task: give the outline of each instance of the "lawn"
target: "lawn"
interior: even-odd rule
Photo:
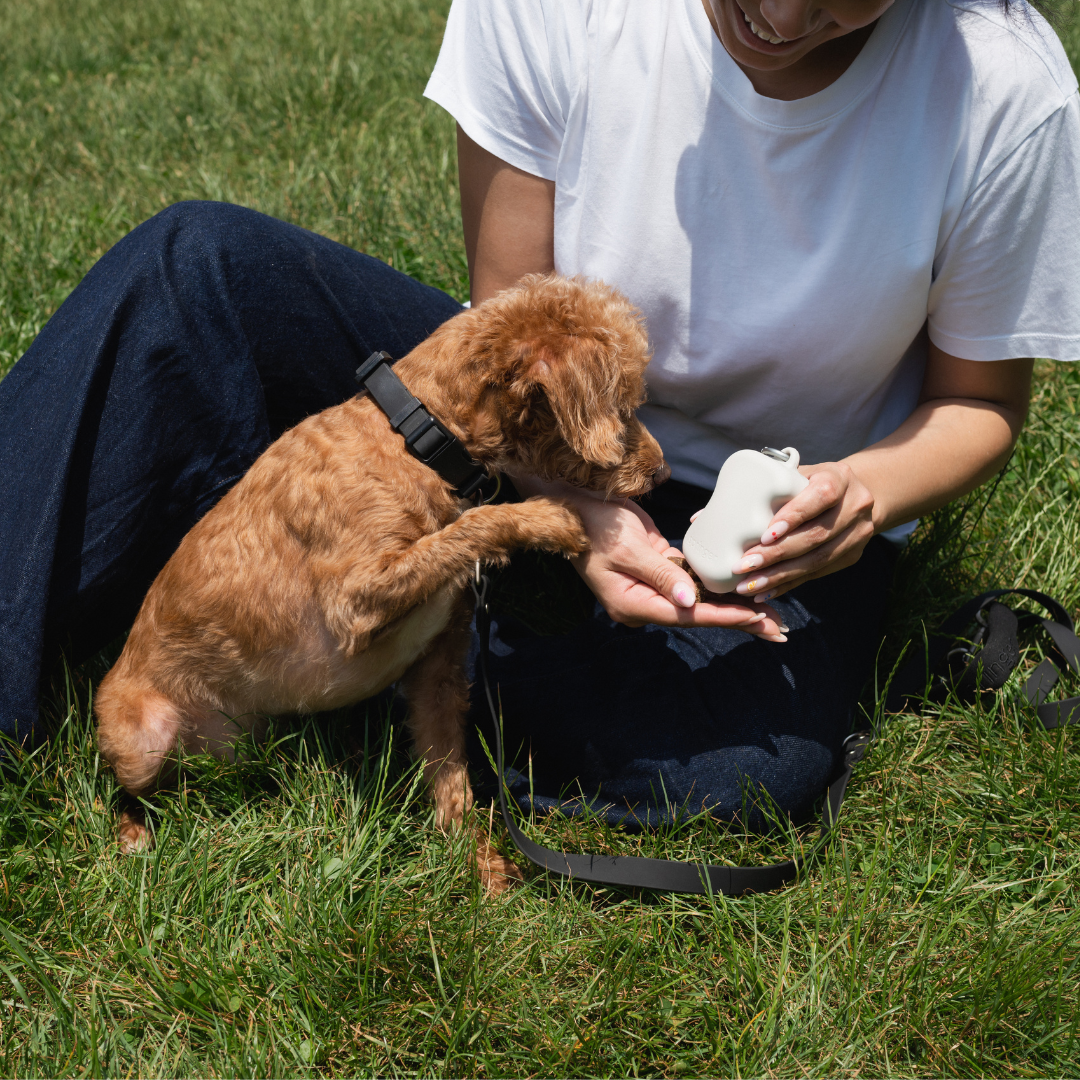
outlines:
[[[191,760],[181,790],[160,797],[156,850],[123,859],[113,843],[115,785],[95,753],[87,703],[114,651],[57,680],[45,708],[54,736],[34,754],[11,754],[0,789],[0,1075],[422,1075],[426,1076],[681,1075],[1053,1076],[1080,1072],[1080,732],[1039,730],[1013,679],[994,701],[897,717],[856,773],[834,846],[793,887],[740,899],[676,897],[567,884],[536,874],[501,899],[483,897],[465,869],[467,851],[435,833],[398,731],[374,708],[283,725],[234,765]],[[0,371],[9,369],[91,263],[137,222],[181,198],[229,199],[320,231],[464,298],[467,285],[457,206],[452,121],[419,96],[442,34],[446,0],[235,0],[226,6],[203,0],[6,0],[0,11]],[[1044,588],[1075,612],[1080,601],[1080,430],[1075,369],[1040,363],[1030,425],[1000,483],[926,522],[903,558],[882,674],[905,640],[967,596],[992,585]],[[588,824],[545,822],[533,834],[569,847],[737,862],[790,855],[798,836],[744,837],[701,822],[659,834],[619,835]],[[1061,27],[1075,62],[1080,49],[1080,18]]]

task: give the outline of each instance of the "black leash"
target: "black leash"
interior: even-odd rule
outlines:
[[[470,498],[488,478],[486,467],[472,459],[459,440],[429,413],[392,370],[393,359],[386,351],[379,351],[372,354],[356,371],[356,380],[388,417],[393,430],[404,436],[406,446],[413,456],[436,471],[453,487],[460,498]]]
[[[1042,592],[1025,589],[997,589],[976,596],[948,618],[937,633],[928,639],[925,652],[912,657],[900,672],[886,700],[887,712],[896,712],[913,705],[918,711],[922,702],[940,700],[951,693],[964,702],[972,702],[982,693],[1000,689],[1019,662],[1019,631],[1041,627],[1051,639],[1051,653],[1037,665],[1023,685],[1023,693],[1046,730],[1080,722],[1080,696],[1051,702],[1046,701],[1064,669],[1080,673],[1080,641],[1074,632],[1074,622],[1060,603]],[[1046,619],[1025,611],[1017,613],[999,601],[1000,596],[1019,595],[1041,604],[1053,617]],[[980,625],[970,643],[957,643],[958,635],[974,621]]]
[[[820,836],[806,857],[765,866],[721,866],[637,857],[566,853],[541,846],[523,834],[509,813],[504,792],[504,758],[500,720],[489,677],[489,644],[491,619],[488,602],[490,581],[477,564],[473,585],[476,602],[476,623],[479,640],[479,668],[494,728],[499,805],[506,828],[518,849],[534,863],[544,869],[572,879],[682,893],[740,895],[774,890],[794,879],[803,865],[826,848],[837,819],[854,766],[862,759],[873,737],[870,731],[855,732],[844,741],[844,770],[827,791]]]
[[[500,719],[489,678],[490,611],[488,601],[490,582],[477,563],[473,584],[480,673],[494,729],[499,806],[505,826],[517,848],[538,867],[572,879],[678,893],[740,895],[774,890],[796,878],[803,866],[828,847],[854,769],[880,734],[880,728],[856,731],[843,740],[843,771],[826,792],[820,835],[810,851],[802,858],[764,866],[721,866],[637,857],[566,853],[539,845],[523,834],[511,816],[505,799],[504,758]],[[986,592],[959,609],[930,641],[927,656],[910,659],[887,698],[886,712],[899,712],[914,698],[926,699],[928,684],[932,694],[955,693],[969,701],[972,695],[1001,688],[1019,661],[1018,629],[1040,625],[1050,636],[1060,664],[1080,673],[1080,641],[1073,632],[1073,622],[1063,607],[1047,595],[1031,590],[1015,589]],[[1080,697],[1049,704],[1044,702],[1060,673],[1049,657],[1040,663],[1025,683],[1024,692],[1047,730],[1080,721]],[[1019,617],[996,598],[1017,593],[1042,604],[1054,615],[1051,621],[1024,612]],[[970,647],[956,644],[957,635],[975,619],[981,626]]]

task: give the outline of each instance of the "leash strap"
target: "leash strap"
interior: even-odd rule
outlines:
[[[909,698],[925,696],[928,683],[936,694],[951,691],[968,700],[983,692],[1001,688],[1019,661],[1018,630],[1038,626],[1044,629],[1053,642],[1052,656],[1043,660],[1026,680],[1023,692],[1046,730],[1080,722],[1080,696],[1048,704],[1046,698],[1059,678],[1059,666],[1080,673],[1080,639],[1075,634],[1072,619],[1057,601],[1043,593],[1025,589],[1003,589],[986,592],[959,608],[929,640],[926,656],[912,658],[902,670],[886,701],[886,712],[901,712]],[[637,857],[566,853],[545,847],[527,838],[514,822],[505,799],[504,756],[500,720],[489,677],[490,615],[488,597],[490,582],[477,563],[474,581],[480,674],[494,729],[499,804],[503,821],[515,845],[528,859],[541,868],[572,879],[676,893],[739,895],[774,890],[796,878],[804,865],[828,847],[854,767],[861,761],[879,732],[861,729],[844,740],[842,773],[827,790],[819,838],[805,857],[765,866],[721,866]],[[1054,617],[1048,620],[1025,612],[1019,616],[997,599],[1007,595],[1020,595],[1042,604]],[[975,619],[981,624],[971,647],[956,645],[957,637]]]
[[[958,609],[927,642],[925,654],[914,656],[901,670],[886,700],[886,712],[899,712],[915,698],[941,699],[953,691],[961,701],[972,702],[980,693],[1000,689],[1019,662],[1019,630],[1040,626],[1049,635],[1052,644],[1051,655],[1038,664],[1024,684],[1023,693],[1045,729],[1049,730],[1080,722],[1080,696],[1049,703],[1047,699],[1065,667],[1080,674],[1080,641],[1075,634],[1073,621],[1061,604],[1044,593],[1026,589],[998,589],[981,594]],[[1022,611],[1019,616],[999,601],[1000,597],[1017,594],[1040,604],[1051,613],[1051,620]],[[970,646],[957,644],[957,637],[975,620],[980,624]]]
[[[807,857],[764,866],[721,866],[638,857],[567,853],[544,847],[529,839],[517,826],[508,810],[504,788],[504,756],[500,720],[489,677],[489,644],[491,619],[488,602],[490,580],[481,572],[478,561],[473,586],[476,602],[476,622],[479,639],[479,663],[482,681],[494,728],[499,806],[507,830],[518,849],[535,864],[546,870],[569,878],[599,883],[681,893],[739,895],[773,890],[794,879],[804,864],[827,847],[854,767],[864,756],[873,738],[871,731],[856,731],[845,740],[843,772],[827,791],[820,835]]]
[[[471,458],[460,441],[429,413],[392,370],[393,359],[386,351],[379,351],[372,354],[356,371],[356,380],[389,418],[392,430],[404,436],[407,448],[413,456],[436,471],[453,487],[460,498],[470,498],[487,478],[487,469]]]

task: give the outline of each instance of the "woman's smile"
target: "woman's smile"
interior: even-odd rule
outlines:
[[[856,57],[870,35],[874,24],[894,0],[702,0],[707,16],[728,53],[742,69],[760,95],[788,99],[811,96],[837,79]]]
[[[742,39],[751,47],[771,54],[780,53],[787,49],[799,44],[821,27],[817,27],[811,33],[794,38],[786,38],[777,34],[773,29],[755,22],[740,5],[734,5],[743,18],[733,20],[741,32]]]

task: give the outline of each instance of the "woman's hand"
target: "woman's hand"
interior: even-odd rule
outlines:
[[[737,593],[761,603],[780,595],[808,580],[826,575],[854,564],[875,532],[873,495],[846,462],[832,462],[799,468],[809,479],[809,485],[780,509],[763,535],[760,544],[747,550],[737,572],[751,572],[736,588]]]
[[[606,502],[580,490],[562,487],[558,493],[561,498],[572,498],[592,543],[591,550],[573,560],[577,569],[613,620],[631,626],[646,624],[733,627],[778,642],[786,641],[783,625],[776,612],[769,608],[753,609],[733,597],[729,603],[695,602],[695,586],[688,574],[668,559],[682,554],[668,544],[646,512],[632,502]]]
[[[778,511],[757,546],[747,550],[738,571],[751,573],[736,591],[760,602],[776,597],[804,582],[853,565],[874,533],[911,521],[972,490],[1004,466],[1021,431],[1028,406],[1033,360],[972,361],[951,356],[930,342],[919,406],[891,435],[843,460],[800,468],[811,484]]]

